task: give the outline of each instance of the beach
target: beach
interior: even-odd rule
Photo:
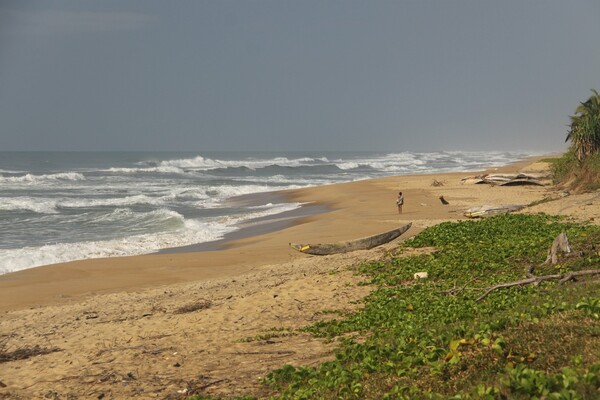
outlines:
[[[331,349],[336,345],[293,330],[330,316],[318,312],[324,310],[350,310],[361,305],[357,301],[370,292],[369,286],[355,286],[361,279],[352,268],[365,261],[379,259],[395,251],[399,242],[434,224],[466,218],[463,213],[467,208],[489,204],[513,204],[528,205],[546,199],[555,200],[524,208],[521,212],[566,215],[581,221],[600,222],[600,212],[595,193],[565,196],[561,188],[550,186],[499,186],[466,184],[461,180],[472,172],[396,176],[284,191],[280,194],[290,200],[318,208],[312,212],[284,221],[265,231],[248,229],[248,235],[219,243],[221,248],[198,252],[175,251],[148,255],[84,260],[29,269],[0,276],[0,351],[43,349],[46,354],[0,363],[0,398],[184,398],[189,393],[240,395],[257,389],[259,379],[272,370],[286,364],[315,365],[331,357]],[[392,229],[410,222],[414,225],[400,239],[374,249],[321,257],[302,254],[288,247],[290,242],[326,243],[360,238]],[[491,173],[522,172],[540,173],[549,169],[539,158],[485,171]],[[405,202],[402,214],[398,214],[395,201],[398,191],[404,192]],[[450,204],[441,204],[440,195]]]

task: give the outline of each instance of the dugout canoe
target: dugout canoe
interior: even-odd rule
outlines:
[[[413,225],[410,223],[394,230],[364,238],[348,241],[339,242],[327,244],[302,244],[290,243],[291,248],[306,254],[317,255],[327,255],[339,253],[343,253],[360,250],[370,249],[389,242],[397,238],[408,230]]]

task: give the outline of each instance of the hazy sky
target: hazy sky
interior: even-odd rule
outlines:
[[[0,150],[374,150],[399,151],[476,150],[563,150],[570,113],[600,85],[600,0],[442,0],[384,1],[324,0],[272,1],[254,0],[172,1],[128,0],[102,1],[0,0]]]

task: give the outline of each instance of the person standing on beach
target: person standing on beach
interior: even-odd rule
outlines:
[[[404,201],[404,197],[402,192],[399,192],[396,202],[398,209],[398,213],[401,214],[402,214],[402,208]]]

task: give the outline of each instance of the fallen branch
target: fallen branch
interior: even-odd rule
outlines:
[[[446,290],[444,293],[448,295],[455,296],[462,292],[462,291],[466,290],[467,286],[476,280],[476,278],[473,278],[470,280],[463,286],[459,288],[456,285],[456,281],[454,284],[453,288]]]
[[[600,274],[600,270],[585,270],[581,271],[577,271],[564,274],[564,278],[562,278],[559,282],[560,285],[569,281],[576,281],[576,277],[580,276],[591,275],[595,275]]]
[[[490,294],[494,290],[516,286],[522,286],[530,284],[534,284],[536,285],[544,281],[553,280],[558,280],[560,285],[572,280],[576,280],[576,277],[588,275],[600,275],[600,269],[596,269],[594,270],[587,270],[571,272],[563,274],[559,274],[540,276],[532,276],[526,279],[496,285],[487,289],[484,294],[483,294],[474,301],[481,301]]]
[[[280,351],[264,351],[244,352],[234,352],[230,354],[241,355],[274,355],[272,354],[279,355],[285,355],[294,354],[297,352],[295,351],[282,350]]]

